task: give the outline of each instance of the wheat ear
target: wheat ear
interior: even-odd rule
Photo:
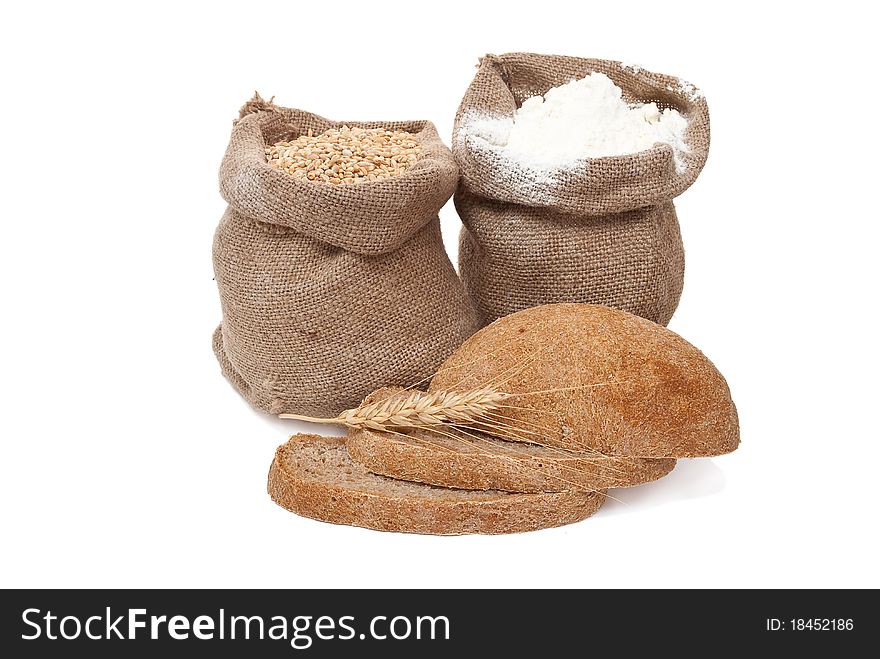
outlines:
[[[364,404],[356,408],[344,411],[334,418],[320,418],[291,414],[280,414],[280,418],[293,419],[310,422],[343,425],[355,429],[361,428],[381,431],[393,428],[419,428],[443,425],[471,424],[485,419],[485,415],[496,410],[509,395],[491,388],[481,388],[463,392],[443,391],[430,393],[414,390],[402,395],[395,395],[381,401]]]

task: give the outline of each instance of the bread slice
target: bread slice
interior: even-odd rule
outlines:
[[[499,319],[474,334],[444,362],[430,384],[429,392],[471,390],[493,385],[512,395],[510,406],[500,410],[509,425],[542,428],[541,444],[584,453],[587,448],[609,455],[660,458],[715,456],[735,450],[740,441],[737,411],[724,377],[698,349],[666,328],[626,312],[597,305],[565,303],[533,307]]]
[[[268,490],[273,500],[285,509],[310,518],[338,524],[346,524],[379,530],[441,535],[514,533],[564,525],[581,520],[596,512],[604,500],[604,492],[569,491],[537,494],[514,494],[496,491],[474,491],[432,487],[373,474],[350,459],[343,438],[300,434],[278,448],[269,473]]]
[[[375,474],[437,486],[475,490],[498,490],[523,493],[559,492],[574,488],[592,491],[616,487],[628,487],[655,480],[669,473],[675,467],[676,459],[648,459],[608,456],[601,454],[581,454],[530,444],[505,441],[476,433],[444,428],[442,434],[425,429],[391,433],[366,430],[350,430],[346,446],[352,459]]]

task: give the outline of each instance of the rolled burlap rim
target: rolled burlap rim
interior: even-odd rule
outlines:
[[[256,97],[243,106],[241,118],[235,122],[230,142],[220,167],[220,188],[222,197],[241,215],[254,220],[288,227],[315,239],[355,253],[373,255],[391,252],[399,248],[427,224],[436,219],[437,213],[453,193],[458,179],[458,172],[448,148],[442,142],[433,124],[427,121],[333,121],[305,111],[277,106]],[[352,185],[330,185],[297,179],[268,165],[265,148],[281,140],[291,140],[312,130],[316,134],[342,126],[406,130],[415,135],[423,149],[417,162],[402,175],[379,181],[362,182]]]

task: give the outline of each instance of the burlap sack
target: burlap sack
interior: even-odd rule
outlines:
[[[557,302],[584,302],[616,307],[665,325],[670,320],[679,300],[683,285],[684,255],[676,214],[671,200],[692,184],[706,161],[709,143],[709,110],[699,91],[684,81],[612,61],[519,53],[485,57],[457,112],[452,149],[462,176],[454,199],[464,225],[460,242],[459,271],[484,323],[528,307]],[[685,137],[688,151],[682,154],[678,171],[671,146],[663,144],[638,154],[590,159],[578,168],[550,172],[534,170],[500,156],[497,149],[488,148],[480,127],[485,119],[510,118],[523,100],[595,71],[607,74],[623,90],[625,101],[654,102],[661,108],[672,107],[687,117],[689,124]]]
[[[454,192],[458,173],[450,152],[428,121],[396,122],[344,122],[351,126],[403,129],[417,135],[423,150],[417,163],[402,176],[343,187],[300,180],[267,165],[264,147],[314,130],[314,135],[341,124],[309,113],[268,104],[257,98],[242,109],[220,169],[220,192],[229,205],[216,231],[213,249],[214,270],[222,304],[223,320],[214,335],[214,349],[225,375],[248,401],[267,412],[330,416],[355,405],[377,387],[415,383],[430,376],[439,364],[477,328],[477,317],[442,246],[437,212]]]

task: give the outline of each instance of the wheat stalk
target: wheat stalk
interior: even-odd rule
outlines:
[[[460,392],[442,391],[431,393],[414,390],[391,396],[380,401],[363,404],[356,408],[343,411],[335,418],[321,418],[290,414],[280,414],[280,418],[293,419],[310,422],[341,425],[357,429],[388,430],[392,428],[421,428],[444,425],[454,426],[476,423],[484,420],[487,414],[496,410],[509,395],[489,387]]]

